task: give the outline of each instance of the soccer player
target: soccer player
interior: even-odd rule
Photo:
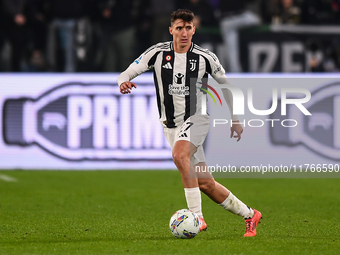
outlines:
[[[198,84],[204,85],[203,80],[210,74],[219,84],[229,84],[224,70],[215,54],[193,43],[192,38],[195,32],[194,19],[194,13],[188,10],[180,9],[172,13],[169,31],[173,37],[173,41],[155,44],[148,49],[127,68],[118,78],[119,89],[122,94],[131,93],[133,88],[138,88],[131,80],[145,71],[152,69],[154,73],[154,77],[160,121],[163,126],[164,134],[172,149],[172,154],[174,162],[180,172],[188,208],[198,214],[200,218],[200,231],[206,230],[207,226],[203,218],[201,203],[201,195],[200,191],[204,192],[207,196],[227,210],[244,218],[246,223],[246,232],[243,236],[255,236],[257,225],[262,217],[260,212],[247,206],[236,197],[226,188],[214,180],[210,172],[194,172],[195,167],[206,167],[203,144],[209,129],[209,114],[202,114],[202,90],[196,88]],[[231,112],[233,124],[231,128],[231,136],[240,140],[243,129],[236,115],[233,115],[232,100],[232,93],[227,89],[221,89]],[[190,79],[199,81],[190,86]]]

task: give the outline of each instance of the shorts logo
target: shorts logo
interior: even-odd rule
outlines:
[[[194,71],[196,69],[196,65],[197,61],[198,60],[192,59],[190,61],[189,59],[190,67],[190,71]]]
[[[182,137],[188,137],[186,133],[183,133],[183,134],[178,137],[184,138]]]
[[[184,74],[180,73],[177,73],[175,76],[175,83],[178,84],[182,84],[182,79],[184,78]]]
[[[184,137],[188,137],[187,133],[186,135],[186,130],[187,132],[189,128],[193,125],[195,124],[192,122],[188,122],[184,124],[188,125],[187,126],[182,132],[181,130],[179,137],[183,138]]]
[[[171,59],[171,56],[169,55],[168,55],[164,58],[168,61],[172,60]]]
[[[321,87],[312,93],[312,99],[306,105],[307,110],[311,112],[312,116],[308,116],[304,115],[294,107],[287,108],[287,118],[298,120],[296,121],[300,124],[293,129],[283,129],[279,126],[275,126],[270,129],[270,139],[273,144],[278,145],[282,145],[292,147],[302,144],[317,154],[329,158],[336,160],[340,160],[340,83],[338,82]],[[280,109],[277,109],[271,116],[271,118],[281,120]]]

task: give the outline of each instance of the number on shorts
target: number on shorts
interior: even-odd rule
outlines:
[[[188,126],[187,127],[184,131],[184,132],[188,130],[194,123],[192,122],[187,122]]]

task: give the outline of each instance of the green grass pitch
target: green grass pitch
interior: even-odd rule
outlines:
[[[178,209],[186,208],[184,194],[178,171],[0,171],[0,237],[0,255],[43,254],[203,254],[338,254],[340,250],[339,196],[340,192],[339,179],[217,179],[225,185],[238,197],[247,204],[261,211],[263,215],[262,223],[258,226],[257,237],[244,238],[245,223],[243,219],[226,211],[203,195],[203,208],[205,219],[208,225],[208,230],[189,240],[176,239],[171,234],[168,226],[171,215]],[[4,177],[9,176],[18,180],[10,182]]]

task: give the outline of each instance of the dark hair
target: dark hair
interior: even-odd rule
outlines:
[[[178,9],[178,10],[173,12],[171,16],[171,25],[178,19],[180,19],[184,21],[185,22],[193,22],[194,18],[194,13],[192,11],[185,9]]]

